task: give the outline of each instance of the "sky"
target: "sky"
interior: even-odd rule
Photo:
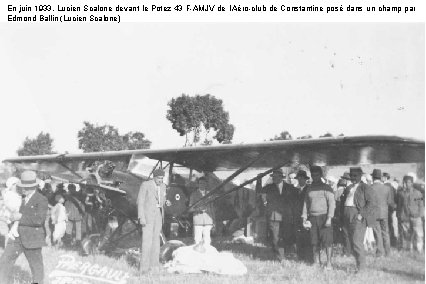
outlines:
[[[261,142],[287,130],[295,137],[310,134],[315,138],[329,131],[335,135],[342,133],[348,136],[377,134],[413,137],[425,140],[425,37],[424,23],[126,23],[106,25],[25,25],[0,23],[0,91],[2,102],[1,116],[3,137],[0,142],[0,158],[15,156],[25,137],[34,137],[42,131],[50,133],[54,140],[54,151],[79,152],[77,134],[85,121],[100,124],[110,124],[118,128],[121,134],[131,131],[142,131],[155,149],[182,147],[185,141],[172,127],[166,116],[169,100],[181,95],[210,94],[222,100],[231,122],[236,127],[233,143]]]

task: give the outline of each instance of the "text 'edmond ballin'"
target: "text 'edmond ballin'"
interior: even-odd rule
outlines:
[[[92,6],[88,5],[61,5],[57,4],[47,5],[18,5],[9,4],[7,7],[8,16],[7,21],[24,22],[121,22],[121,17],[125,17],[131,14],[164,14],[213,13],[229,12],[236,13],[275,13],[279,12],[286,13],[296,13],[300,12],[309,13],[324,13],[329,14],[343,12],[380,12],[400,14],[412,13],[416,11],[415,7],[405,6],[388,6],[384,5],[376,6],[353,6],[349,5],[331,6],[320,6],[314,5],[308,6],[274,5],[254,5],[250,6],[230,4],[228,5],[205,4],[201,5],[187,4],[179,4],[171,6],[157,4],[147,5],[136,5],[130,6],[120,5],[110,6],[96,5]]]

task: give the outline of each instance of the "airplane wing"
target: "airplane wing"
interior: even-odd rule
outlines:
[[[40,163],[38,164],[56,162],[67,167],[78,167],[77,163],[94,161],[107,160],[128,164],[132,158],[136,159],[144,157],[164,161],[173,162],[198,171],[208,171],[238,169],[246,165],[255,168],[270,168],[283,162],[287,165],[304,164],[312,164],[324,166],[353,165],[388,163],[424,163],[425,145],[424,141],[394,136],[359,136],[355,137],[338,137],[314,139],[284,140],[251,144],[237,144],[180,148],[157,150],[135,150],[72,154],[60,154],[36,156],[25,156],[5,159],[3,162],[19,163],[23,164]]]
[[[30,168],[34,166],[39,170],[60,172],[63,176],[76,175],[76,168],[81,170],[84,163],[95,161],[110,160],[123,165],[128,165],[130,160],[147,157],[156,160],[179,164],[198,171],[211,172],[224,169],[230,170],[235,169],[234,173],[224,181],[213,189],[202,199],[190,208],[195,209],[200,206],[218,199],[236,189],[224,187],[228,182],[247,168],[270,168],[263,175],[270,173],[275,168],[301,164],[327,166],[398,163],[425,163],[425,141],[394,136],[358,136],[356,137],[336,137],[328,138],[276,141],[251,144],[238,144],[214,146],[193,147],[157,150],[138,150],[56,155],[30,156],[11,158],[2,161],[17,164],[24,168]],[[255,181],[255,177],[248,182]]]

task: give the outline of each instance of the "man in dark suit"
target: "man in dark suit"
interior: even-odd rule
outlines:
[[[162,169],[156,169],[153,173],[153,179],[143,182],[140,189],[137,202],[138,208],[138,215],[139,221],[142,226],[142,250],[140,266],[140,274],[144,274],[150,269],[159,266],[160,242],[160,235],[164,218],[163,211],[163,207],[166,202],[166,187],[163,180],[165,174]]]
[[[393,196],[391,192],[391,188],[387,186],[382,183],[382,174],[380,169],[374,169],[372,175],[373,181],[372,190],[376,193],[378,205],[377,223],[373,228],[377,246],[376,256],[380,257],[384,255],[389,257],[390,251],[390,241],[388,221],[388,209],[390,208],[395,209],[396,207]]]
[[[370,186],[362,182],[361,179],[363,173],[361,167],[352,167],[350,170],[350,175],[352,183],[347,189],[347,193],[344,203],[344,225],[348,231],[354,254],[356,261],[358,272],[366,268],[366,252],[363,243],[364,237],[367,227],[375,227],[377,216],[377,199],[375,193]]]
[[[282,260],[284,257],[283,251],[279,249],[278,244],[280,237],[280,232],[282,232],[286,249],[286,254],[291,244],[295,242],[293,225],[293,211],[291,205],[294,201],[295,189],[293,186],[288,184],[283,181],[284,175],[282,169],[274,170],[271,175],[273,183],[267,185],[262,189],[262,193],[266,194],[266,214],[272,247],[274,253],[278,260]]]
[[[44,225],[48,208],[48,202],[46,198],[36,190],[38,187],[38,182],[36,178],[36,173],[32,171],[23,171],[20,181],[17,185],[17,189],[22,191],[23,199],[19,212],[13,214],[12,219],[15,221],[19,221],[19,225],[18,229],[19,237],[9,242],[6,247],[0,259],[0,283],[9,283],[10,279],[10,273],[15,262],[21,253],[24,253],[28,261],[32,273],[33,283],[41,284],[44,280],[44,269],[41,248],[46,245],[45,240],[45,234]]]

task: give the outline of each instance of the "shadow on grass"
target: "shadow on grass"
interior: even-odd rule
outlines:
[[[11,284],[12,283],[31,283],[32,277],[31,278],[31,273],[22,269],[20,266],[16,265],[14,265],[10,274],[9,275],[9,280],[12,280]]]
[[[238,254],[245,255],[253,259],[266,260],[274,260],[274,256],[272,252],[271,248],[267,247],[256,246],[248,244],[240,243],[233,243],[230,241],[220,241],[218,242],[213,242],[213,246],[219,251],[229,251]]]
[[[414,281],[425,281],[425,274],[423,273],[410,272],[399,270],[392,269],[386,268],[382,268],[382,271],[388,273],[397,275],[408,279]]]

